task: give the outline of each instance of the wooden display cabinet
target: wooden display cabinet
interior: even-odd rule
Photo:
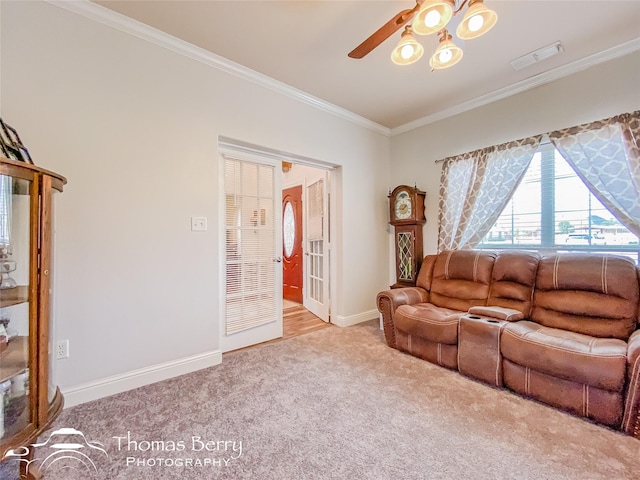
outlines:
[[[0,462],[8,451],[30,446],[50,425],[62,410],[63,398],[55,383],[52,339],[53,325],[50,306],[52,255],[52,221],[55,192],[61,192],[66,181],[64,177],[30,164],[0,157]],[[25,462],[20,462],[23,478],[38,478],[35,472],[26,473]]]

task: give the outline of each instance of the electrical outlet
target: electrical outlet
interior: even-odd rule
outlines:
[[[62,359],[69,358],[69,340],[63,340],[56,343],[56,359]]]

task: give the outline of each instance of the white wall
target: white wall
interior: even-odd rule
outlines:
[[[391,144],[391,157],[394,163],[391,175],[393,185],[417,183],[418,187],[427,191],[426,212],[427,222],[424,230],[425,254],[435,253],[437,249],[438,223],[438,195],[442,163],[435,164],[436,160],[484,147],[580,124],[640,109],[640,51],[632,54],[599,65],[556,81],[453,117],[392,137]]]
[[[218,167],[217,139],[220,135],[341,166],[338,204],[344,207],[338,221],[338,314],[348,318],[375,310],[375,295],[386,284],[388,241],[385,231],[385,197],[388,185],[389,138],[331,114],[55,6],[39,2],[1,2],[2,117],[16,127],[37,164],[65,175],[69,182],[57,201],[56,304],[59,338],[69,338],[71,358],[57,362],[59,382],[63,389],[218,349],[218,207]],[[190,216],[207,216],[209,231],[205,233],[190,231]]]
[[[283,188],[287,188],[292,186],[309,184],[321,177],[325,176],[325,170],[301,164],[293,164],[288,172],[283,173],[282,182]]]

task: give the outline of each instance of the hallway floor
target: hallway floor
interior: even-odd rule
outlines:
[[[287,300],[283,300],[283,339],[298,336],[332,326],[331,324],[325,322],[316,316],[300,304]]]

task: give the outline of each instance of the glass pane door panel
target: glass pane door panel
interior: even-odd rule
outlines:
[[[31,182],[0,174],[0,439],[10,437],[30,423],[29,380],[29,331],[30,227]]]
[[[276,260],[276,233],[274,217],[274,167],[235,159],[226,159],[225,163],[226,233],[226,292],[225,335],[232,335],[282,320],[275,297],[276,287],[282,282],[276,280],[279,264]]]

